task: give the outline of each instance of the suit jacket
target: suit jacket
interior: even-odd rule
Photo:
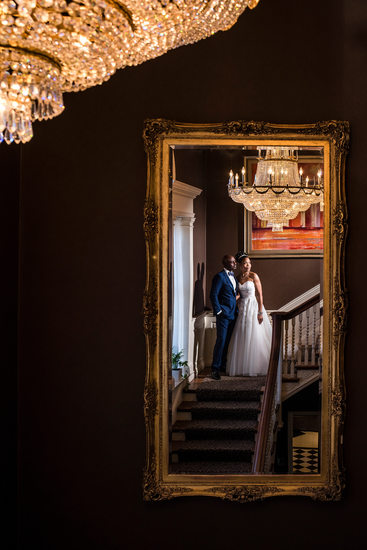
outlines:
[[[222,311],[221,316],[231,320],[235,318],[237,311],[237,306],[236,295],[238,291],[238,284],[236,281],[236,289],[235,291],[231,280],[224,269],[215,275],[212,282],[210,297],[215,315]]]

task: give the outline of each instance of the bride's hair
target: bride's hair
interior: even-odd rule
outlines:
[[[240,251],[235,255],[235,259],[237,263],[239,263],[244,259],[250,256],[244,251]]]

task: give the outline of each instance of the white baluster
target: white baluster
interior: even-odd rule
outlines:
[[[316,307],[316,335],[315,356],[315,365],[319,365],[319,359],[320,339],[320,311],[319,304],[317,304]]]
[[[299,327],[299,338],[298,342],[297,363],[299,365],[303,365],[302,350],[302,325],[303,313],[300,313],[298,317]]]
[[[316,364],[316,304],[315,304],[312,309],[313,319],[313,325],[312,344],[312,350],[311,363],[314,367]]]
[[[306,333],[305,352],[305,366],[308,366],[309,364],[309,325],[310,309],[307,309],[306,312]]]
[[[290,373],[292,377],[295,375],[295,327],[296,319],[294,316],[292,319],[292,333],[291,352],[291,364]]]
[[[322,369],[323,349],[323,317],[321,314],[321,310],[320,313],[320,320],[319,327],[320,325],[319,340],[319,367],[320,377],[321,379]]]
[[[285,320],[284,324],[285,332],[284,343],[285,341],[284,347],[285,351],[284,356],[283,370],[284,374],[288,374],[288,328],[289,324],[288,320]]]
[[[281,353],[282,369],[282,373],[285,374],[286,374],[285,362],[285,323],[283,320],[281,323],[281,335],[282,333],[281,340]]]

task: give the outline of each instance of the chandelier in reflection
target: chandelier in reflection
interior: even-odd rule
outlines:
[[[211,35],[220,30],[226,30],[232,26],[247,6],[253,9],[260,0],[35,0],[1,0],[0,5],[0,141],[11,142],[28,142],[32,137],[32,121],[48,119],[56,116],[64,110],[62,92],[80,91],[108,80],[117,69],[138,64],[160,55],[173,48],[194,42]]]
[[[228,184],[228,194],[235,202],[242,203],[247,210],[254,211],[258,219],[266,221],[273,231],[283,231],[283,226],[289,225],[289,220],[296,218],[299,212],[306,211],[312,204],[320,203],[320,209],[323,210],[323,186],[321,169],[317,173],[317,180],[310,181],[309,177],[303,178],[303,168],[298,169],[298,148],[281,147],[277,146],[267,147],[259,146],[257,168],[254,183],[250,185],[246,180],[246,171],[243,167],[241,181],[238,174],[234,175],[231,169]]]

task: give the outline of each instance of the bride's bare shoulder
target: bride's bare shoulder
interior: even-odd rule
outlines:
[[[258,275],[254,272],[250,272],[250,277],[255,281],[259,281],[260,279]]]

